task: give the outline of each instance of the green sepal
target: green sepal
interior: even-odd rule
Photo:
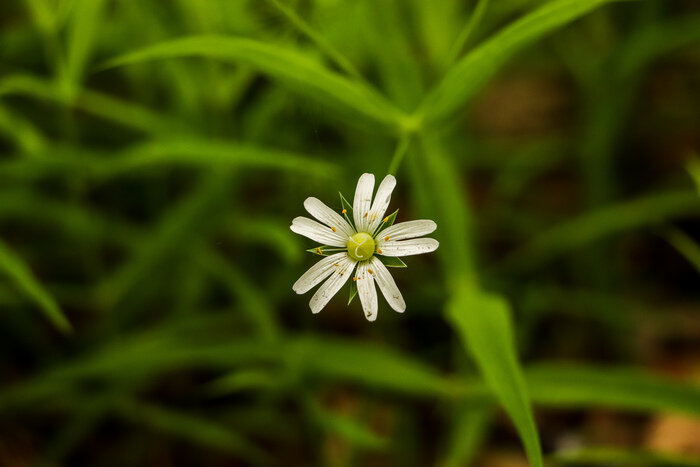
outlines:
[[[389,227],[390,226],[394,223],[396,218],[399,211],[399,209],[395,210],[390,216],[389,215],[386,224],[385,222],[383,228]]]
[[[393,257],[378,255],[375,256],[386,266],[389,267],[402,268],[406,268],[407,266],[401,259],[397,257]]]
[[[319,255],[324,256],[328,256],[328,254],[336,253],[342,251],[346,251],[346,249],[342,248],[324,245],[305,250],[308,252]],[[320,249],[320,254],[319,252]]]
[[[347,212],[343,215],[346,219],[355,230],[356,228],[354,223],[353,210],[352,206],[340,191],[339,194],[341,201],[342,209],[345,209]]]
[[[358,292],[357,286],[355,281],[351,281],[350,286],[348,304],[349,306],[357,294]]]
[[[353,209],[352,205],[347,200],[342,193],[343,192],[339,192],[339,194],[341,201],[342,207],[348,211],[348,213],[351,213]]]
[[[380,232],[394,223],[396,218],[399,211],[399,209],[395,211],[390,215],[386,217],[387,221],[385,222],[381,222],[375,231],[373,236],[376,236]]]

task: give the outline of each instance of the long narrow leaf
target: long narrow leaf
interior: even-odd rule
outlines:
[[[16,285],[21,291],[25,295],[37,305],[43,311],[46,316],[61,332],[68,333],[72,332],[72,326],[61,310],[58,304],[52,296],[41,284],[36,278],[23,260],[16,254],[0,239],[0,272],[4,272]]]
[[[638,228],[657,225],[672,218],[696,213],[700,207],[700,200],[695,192],[689,191],[678,191],[651,195],[638,199],[619,203],[584,214],[541,233],[521,249],[505,260],[498,266],[505,269],[518,270],[535,267],[557,256],[602,238],[618,233]]]
[[[346,78],[328,69],[309,56],[283,46],[266,43],[246,38],[219,36],[191,36],[160,43],[111,59],[104,67],[108,68],[178,57],[204,57],[248,66],[285,83],[295,90],[324,104],[332,104],[341,110],[349,111],[373,123],[378,123],[392,129],[396,129],[402,126],[404,117],[398,109],[372,89],[363,84]]]
[[[444,78],[426,97],[420,107],[419,112],[425,120],[430,122],[442,119],[462,106],[479,91],[484,84],[488,81],[511,56],[553,30],[564,25],[612,0],[554,0],[517,21],[476,48],[455,64],[448,72]]]
[[[537,403],[549,406],[572,407],[606,406],[612,408],[640,411],[676,412],[700,415],[700,388],[675,382],[662,377],[632,369],[567,365],[542,364],[527,370],[526,375],[533,398]]]
[[[634,450],[615,447],[593,447],[561,452],[551,457],[556,465],[565,465],[589,467],[595,465],[600,465],[608,467],[619,466],[626,467],[630,466],[641,467],[697,467],[700,463],[700,457],[681,456],[667,453],[642,450]]]
[[[459,334],[464,346],[469,349],[486,381],[510,416],[521,438],[532,465],[542,466],[542,457],[538,435],[530,404],[527,386],[518,362],[508,304],[498,297],[482,295],[465,287],[457,291],[448,309],[448,317]]]

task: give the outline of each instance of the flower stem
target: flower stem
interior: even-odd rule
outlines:
[[[403,133],[398,143],[390,164],[388,171],[388,174],[395,175],[399,168],[402,162],[404,157],[407,152],[410,145],[411,137],[410,133]]]
[[[462,50],[473,32],[479,24],[489,3],[489,0],[479,0],[468,21],[462,29],[459,35],[451,47],[445,62],[445,67],[446,69],[452,66],[459,56]]]

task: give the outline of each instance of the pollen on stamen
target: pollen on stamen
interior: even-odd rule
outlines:
[[[374,274],[373,273],[372,269],[369,268],[367,269],[370,274]]]
[[[338,230],[334,227],[331,227],[332,231],[335,232]]]
[[[386,241],[388,241],[390,237],[391,236],[387,236],[383,239]]]
[[[382,250],[378,248],[377,251],[378,254],[382,254]]]
[[[322,255],[322,251],[320,247],[317,248],[317,253],[320,255]]]
[[[342,212],[344,214],[348,213],[347,212],[347,209],[343,209]]]
[[[363,217],[366,218],[368,216],[368,212],[366,212]]]
[[[357,281],[357,277],[353,277],[353,282],[356,282]]]

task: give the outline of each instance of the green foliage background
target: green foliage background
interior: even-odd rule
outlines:
[[[653,355],[668,355],[664,342],[683,339],[683,323],[668,316],[679,303],[694,310],[688,319],[697,324],[700,248],[694,239],[698,233],[700,164],[692,159],[700,121],[700,12],[693,1],[519,0],[347,0],[9,0],[0,5],[0,344],[0,465],[483,465],[484,452],[522,449],[530,464],[697,465],[699,459],[621,446],[590,446],[560,451],[558,434],[540,414],[609,409],[620,412],[700,414],[699,386],[656,372]],[[366,323],[357,301],[347,308],[344,292],[317,316],[310,315],[306,297],[295,296],[290,285],[317,259],[303,252],[313,245],[287,228],[308,195],[339,208],[338,190],[350,196],[361,173],[396,173],[399,183],[390,208],[400,208],[398,220],[435,218],[441,247],[435,254],[407,259],[409,268],[394,271],[409,308],[401,316],[382,306],[376,324]]]

